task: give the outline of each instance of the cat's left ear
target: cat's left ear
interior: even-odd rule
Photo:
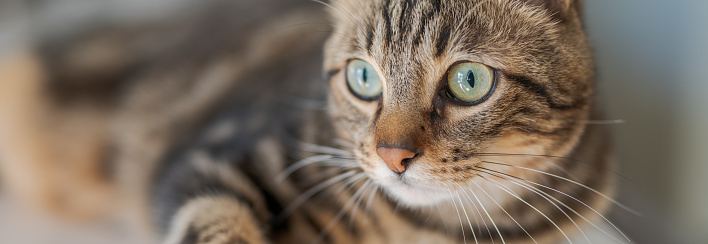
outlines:
[[[535,6],[541,6],[548,10],[552,15],[556,19],[564,21],[569,20],[573,18],[580,18],[582,15],[582,10],[583,0],[521,0]]]

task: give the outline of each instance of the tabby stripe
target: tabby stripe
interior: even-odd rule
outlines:
[[[386,0],[382,8],[383,19],[384,19],[385,24],[384,43],[392,43],[392,31],[391,22],[389,14],[389,10],[390,0]]]
[[[526,77],[513,75],[509,75],[508,79],[516,81],[516,84],[519,84],[526,89],[545,99],[548,106],[553,109],[562,110],[568,110],[577,108],[585,104],[582,102],[578,102],[571,104],[559,104],[554,101],[553,96],[548,90],[548,87],[542,84],[534,82],[530,79]]]
[[[223,228],[219,228],[222,223],[223,219],[215,218],[212,222],[205,226],[200,229],[195,228],[196,232],[201,234],[199,239],[204,243],[208,243],[216,237],[224,236],[228,236],[229,230]],[[195,226],[191,225],[190,229]],[[227,243],[232,243],[231,241]]]
[[[404,4],[400,14],[398,23],[399,25],[399,42],[403,42],[405,36],[407,36],[406,33],[410,32],[410,30],[411,26],[409,24],[405,24],[407,18],[404,17],[409,16],[410,9],[411,9],[410,5],[412,5],[411,0],[407,0],[402,4]]]
[[[367,23],[366,26],[367,26],[367,30],[365,35],[366,39],[366,49],[371,56],[372,52],[372,48],[374,35],[375,28],[371,23]]]
[[[165,170],[165,174],[160,177],[158,182],[155,196],[155,200],[160,210],[158,217],[165,230],[169,227],[171,219],[178,210],[191,200],[197,198],[213,196],[222,196],[235,199],[254,210],[261,208],[262,199],[258,199],[260,196],[247,192],[243,192],[256,187],[249,187],[250,182],[244,181],[247,179],[227,179],[223,177],[238,176],[241,171],[232,167],[228,167],[228,172],[218,173],[223,170],[219,163],[210,161],[195,159],[188,157],[167,164]]]
[[[494,124],[491,127],[487,128],[480,133],[480,137],[488,138],[497,136],[501,133],[504,128],[508,126],[508,120],[504,120]]]
[[[266,207],[271,214],[280,213],[284,210],[284,206],[278,200],[275,195],[270,192],[266,187],[269,184],[263,180],[267,178],[258,174],[259,170],[253,167],[244,167],[242,171],[248,177],[249,181],[260,187],[256,188],[265,201]],[[272,223],[272,231],[285,231],[289,228],[287,220],[282,222],[278,222]],[[245,161],[250,162],[255,162],[249,158]]]
[[[420,39],[422,41],[425,30],[429,23],[434,17],[436,15],[440,12],[441,12],[441,0],[437,0],[432,2],[433,9],[427,12],[427,13],[423,19],[421,20],[417,35],[416,33],[416,38],[417,36],[415,43],[414,43],[416,46],[420,44]]]
[[[185,235],[180,243],[181,244],[193,244],[198,242],[199,238],[199,231],[201,230],[197,230],[197,228],[192,225],[190,225],[187,230]]]
[[[517,122],[509,124],[521,128],[523,132],[531,134],[537,134],[547,136],[551,136],[566,135],[568,130],[572,132],[572,127],[573,123],[569,123],[567,122],[563,125],[552,129],[547,131],[539,129],[538,127],[535,127],[533,123],[528,123]]]
[[[554,135],[558,134],[562,131],[569,129],[573,124],[571,123],[565,123],[561,126],[556,127],[549,131],[545,131],[538,128],[538,122],[531,122],[511,121],[515,118],[520,114],[524,115],[526,117],[534,117],[540,114],[540,112],[536,111],[533,107],[525,106],[513,110],[507,117],[507,119],[502,123],[506,125],[520,128],[522,132],[531,134],[550,135]]]
[[[418,27],[415,34],[413,36],[413,46],[416,47],[420,46],[420,43],[423,38],[423,37],[425,26],[427,26],[428,16],[422,16],[418,23]]]
[[[320,223],[315,220],[312,215],[308,214],[302,214],[300,217],[307,223],[305,224],[309,224],[316,233],[319,233],[319,231],[325,228],[326,224]],[[331,236],[326,234],[323,238],[323,242],[321,243],[334,243]]]
[[[441,4],[442,6],[441,0],[434,0],[432,3],[434,10],[434,12],[440,12],[441,10]]]
[[[447,47],[450,38],[451,32],[451,28],[450,24],[446,22],[439,32],[439,34],[436,45],[436,51],[435,55],[436,57],[440,57],[443,53]]]
[[[373,125],[371,126],[375,127],[382,112],[382,105],[380,102],[373,118]]]

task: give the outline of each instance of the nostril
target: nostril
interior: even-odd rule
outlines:
[[[417,154],[409,150],[400,148],[384,147],[378,147],[376,151],[379,156],[384,160],[389,168],[395,172],[399,173],[403,173],[406,169],[407,164],[409,164],[411,159],[417,156]]]
[[[409,158],[403,159],[401,163],[403,167],[404,166],[406,168],[410,165],[411,161],[418,155],[414,156],[413,158]]]

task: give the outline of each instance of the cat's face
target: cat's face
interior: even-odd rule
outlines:
[[[330,93],[330,112],[339,136],[356,143],[353,152],[361,168],[390,195],[404,205],[421,206],[436,204],[449,198],[453,192],[479,179],[487,169],[510,175],[521,175],[518,166],[542,170],[552,166],[554,158],[528,156],[533,155],[565,156],[573,150],[584,128],[591,102],[592,93],[593,67],[577,11],[572,8],[564,8],[562,13],[550,16],[552,4],[572,6],[570,2],[560,0],[536,1],[492,0],[418,0],[380,0],[331,2],[338,23],[326,47],[325,68],[329,75]]]

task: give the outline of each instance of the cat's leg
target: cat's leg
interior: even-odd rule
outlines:
[[[244,243],[254,244],[265,243],[264,235],[267,231],[264,227],[269,215],[265,207],[265,202],[256,185],[249,181],[249,178],[227,162],[213,160],[205,153],[195,153],[181,160],[169,163],[157,186],[157,191],[154,200],[159,218],[165,233],[164,239],[167,244],[197,243],[201,244]]]
[[[165,243],[168,244],[185,244],[189,243],[210,244],[226,243],[241,244],[253,244],[264,243],[262,233],[249,207],[235,198],[227,196],[205,196],[189,200],[177,213],[173,218]]]

